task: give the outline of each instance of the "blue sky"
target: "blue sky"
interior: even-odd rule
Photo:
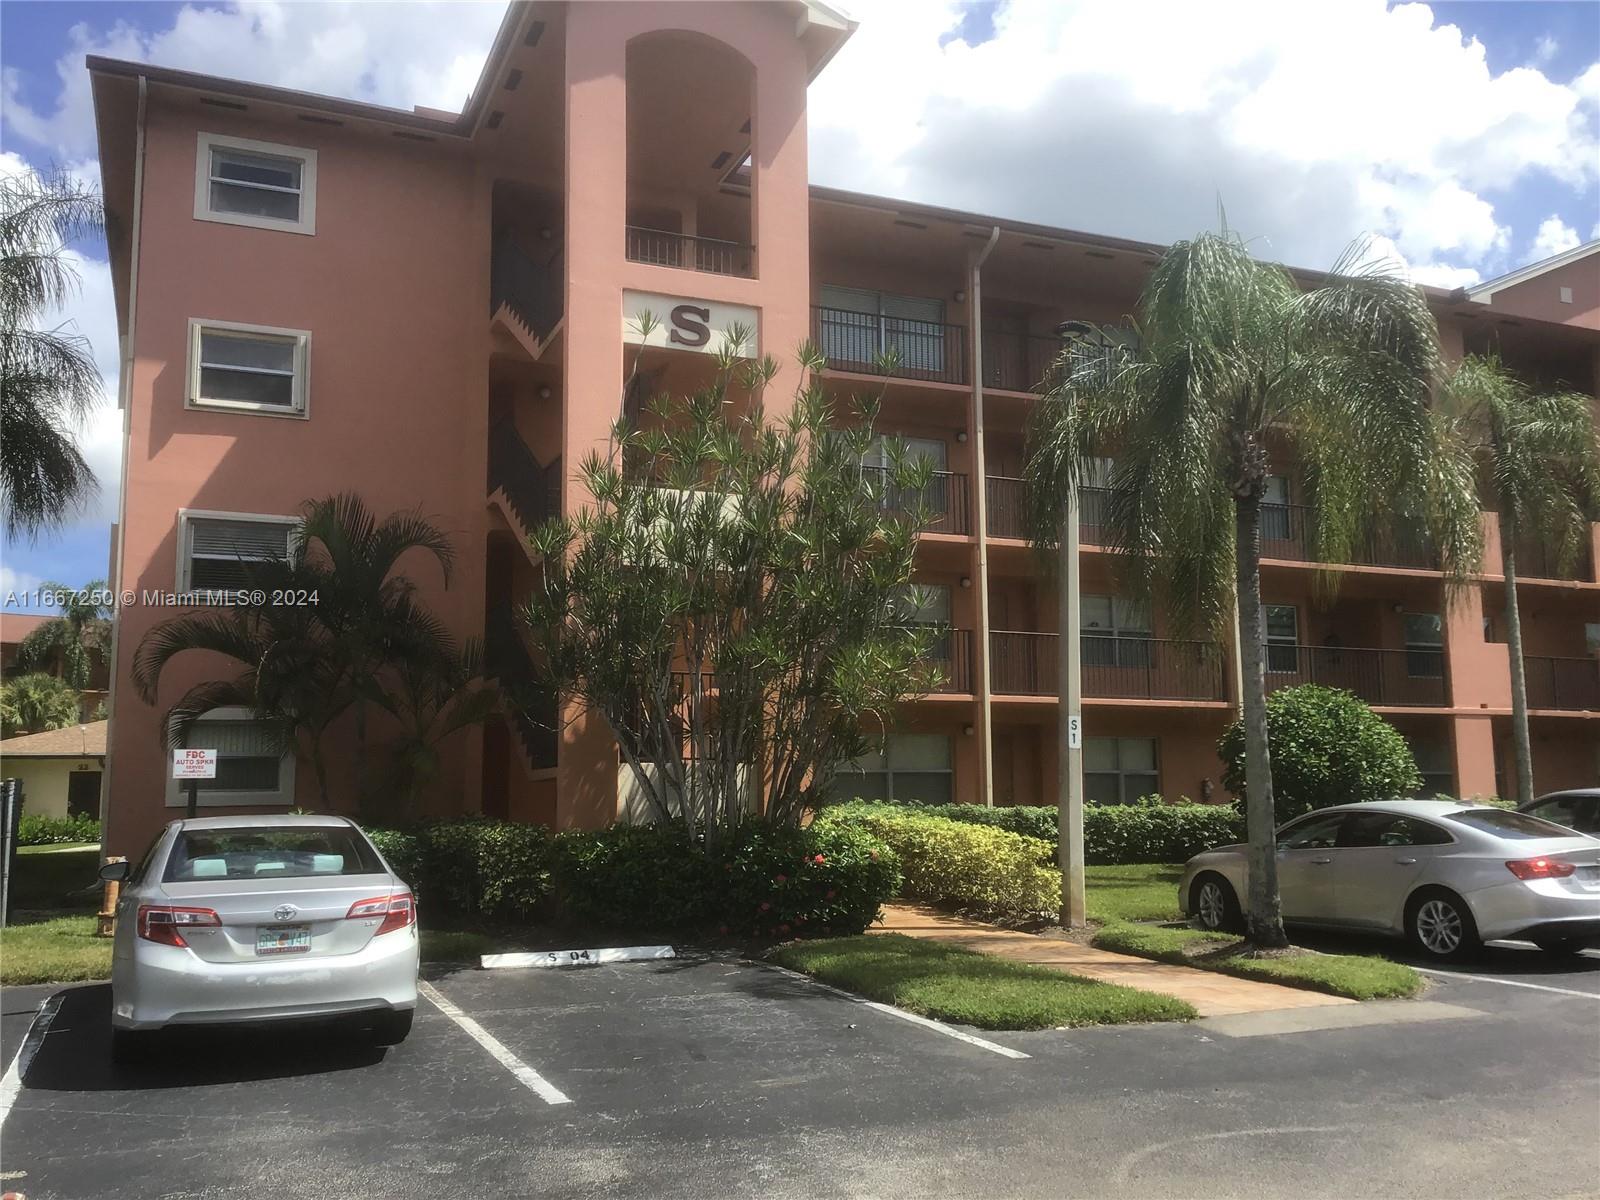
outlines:
[[[1388,4],[1381,0],[976,0],[844,0],[861,27],[810,91],[811,169],[814,182],[1151,241],[1182,237],[1214,223],[1217,196],[1266,257],[1325,267],[1351,238],[1371,232],[1422,281],[1447,286],[1476,282],[1600,233],[1600,11],[1592,0]],[[82,56],[88,51],[398,105],[459,108],[475,78],[504,6],[485,4],[193,4],[7,0],[0,8],[0,58],[5,90],[0,149],[8,168],[57,162],[98,178]],[[101,499],[60,535],[0,547],[0,591],[41,577],[77,584],[105,574],[118,471],[116,421],[108,412],[82,438],[105,484]],[[103,373],[115,377],[115,328],[102,247],[83,246],[84,298],[62,314],[93,340]]]

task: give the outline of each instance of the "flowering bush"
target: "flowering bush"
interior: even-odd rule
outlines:
[[[514,922],[531,919],[551,892],[551,834],[543,827],[529,824],[473,818],[429,823],[410,830],[369,829],[374,844],[416,894],[420,914]]]
[[[901,880],[896,856],[864,829],[822,825],[803,830],[747,823],[720,855],[721,922],[729,934],[782,938],[813,935],[860,933],[877,918],[882,902],[897,893]]]
[[[23,813],[19,819],[17,844],[23,846],[78,843],[98,843],[101,838],[101,825],[97,819],[86,816],[55,817],[47,815]]]

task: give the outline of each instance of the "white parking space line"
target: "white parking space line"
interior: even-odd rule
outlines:
[[[17,1052],[0,1082],[0,1128],[4,1124],[21,1089],[22,1080],[45,1037],[61,1005],[64,992],[58,992],[48,997],[35,1015]]]
[[[1501,978],[1421,967],[1413,967],[1419,972],[1446,978],[1458,978],[1479,982],[1490,983],[1579,997],[1600,1002],[1600,993],[1551,986]]]
[[[911,1013],[883,1003],[873,1001],[821,982],[809,976],[786,968],[769,965],[769,969],[776,970],[805,982],[816,988],[856,1003],[988,1051],[1013,1059],[1030,1059],[1030,1055],[963,1031],[938,1021]]]
[[[550,1105],[571,1104],[571,1099],[519,1059],[503,1044],[430,984],[420,980],[418,986],[419,993],[477,1042],[513,1074],[516,1079]]]

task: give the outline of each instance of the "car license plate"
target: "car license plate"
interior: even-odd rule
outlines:
[[[256,949],[257,955],[277,955],[309,952],[311,948],[311,928],[308,924],[294,925],[266,926],[258,927]]]

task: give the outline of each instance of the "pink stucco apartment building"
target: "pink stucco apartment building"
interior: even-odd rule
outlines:
[[[123,357],[125,465],[112,586],[144,593],[226,586],[242,557],[285,547],[290,518],[305,499],[353,489],[378,513],[418,506],[455,536],[459,560],[447,586],[424,557],[406,566],[457,637],[484,637],[507,674],[524,652],[507,616],[540,570],[525,534],[544,515],[585,501],[570,466],[607,439],[632,354],[660,389],[686,389],[707,373],[717,331],[740,319],[785,366],[768,399],[793,388],[793,349],[812,337],[829,357],[828,387],[885,390],[880,426],[936,462],[940,517],[922,539],[918,577],[931,589],[927,617],[948,623],[946,690],[908,704],[883,756],[862,764],[862,791],[1007,804],[1054,799],[1054,601],[1018,535],[1024,422],[1062,321],[1116,322],[1129,312],[1160,246],[810,186],[807,173],[806,88],[850,35],[853,23],[824,3],[673,3],[513,3],[465,111],[396,110],[138,64],[90,58]],[[1509,669],[1496,568],[1450,607],[1426,549],[1399,536],[1372,544],[1328,603],[1314,589],[1293,461],[1282,461],[1265,523],[1271,678],[1275,686],[1314,678],[1354,689],[1404,731],[1434,791],[1505,794],[1509,787]],[[1214,742],[1234,708],[1231,658],[1171,639],[1162,618],[1119,601],[1096,539],[1094,494],[1083,510],[1086,768],[1090,798],[1105,801],[1153,792],[1223,800]],[[1600,779],[1600,591],[1593,552],[1566,578],[1533,546],[1522,591],[1537,785],[1547,789]],[[597,720],[572,723],[559,735],[510,717],[451,745],[440,807],[567,826],[604,824],[619,813],[618,755]],[[1594,244],[1466,292],[1429,291],[1449,354],[1495,344],[1518,369],[1594,393],[1600,385],[1600,257]],[[106,796],[109,850],[130,853],[180,808],[160,736],[164,706],[222,665],[192,654],[169,669],[157,707],[144,703],[129,682],[135,647],[170,610],[139,602],[118,610]],[[217,712],[203,735],[224,760],[203,809],[249,811],[316,802],[310,769],[272,755],[243,712]],[[627,321],[642,308],[674,318],[642,348]],[[876,379],[871,363],[885,346],[901,351],[900,375]],[[349,755],[335,756],[336,786],[349,784]]]

